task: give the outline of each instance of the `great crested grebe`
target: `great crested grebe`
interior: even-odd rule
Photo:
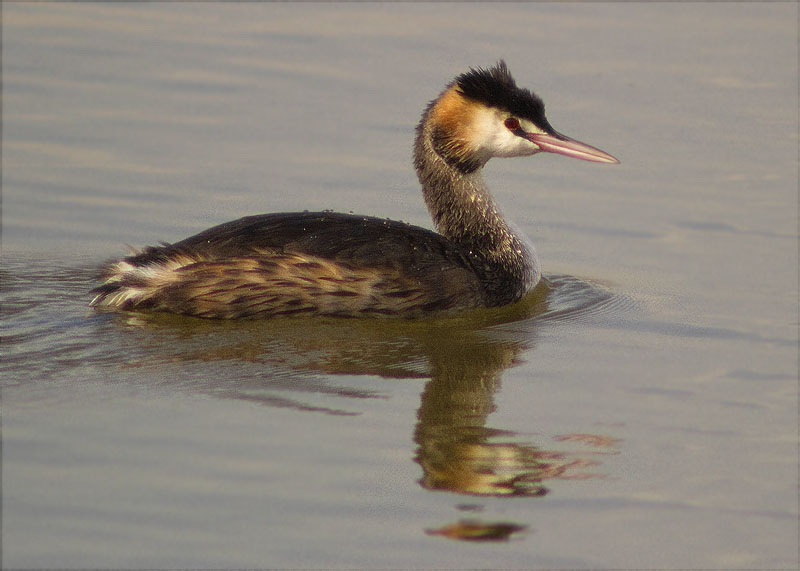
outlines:
[[[475,68],[457,77],[427,107],[415,132],[414,163],[429,212],[439,233],[400,222],[370,217],[326,212],[280,213],[251,216],[220,225],[176,243],[150,247],[108,265],[91,304],[129,310],[151,310],[211,318],[263,318],[294,315],[415,318],[475,308],[499,306],[518,301],[538,283],[542,274],[532,244],[502,217],[482,178],[481,169],[491,157],[514,157],[549,152],[600,163],[619,163],[613,156],[555,132],[544,115],[544,104],[534,93],[518,87],[502,60],[490,69]]]

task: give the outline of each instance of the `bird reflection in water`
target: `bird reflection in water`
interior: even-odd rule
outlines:
[[[488,427],[487,416],[495,410],[494,395],[499,390],[502,373],[513,364],[526,345],[512,341],[492,341],[483,336],[475,336],[471,339],[461,338],[446,352],[431,352],[431,378],[422,394],[414,440],[418,446],[416,460],[424,470],[420,484],[427,489],[448,491],[479,496],[519,496],[534,497],[547,495],[548,489],[543,483],[550,479],[581,479],[595,476],[580,471],[600,463],[588,457],[518,442],[515,433]],[[594,448],[592,455],[615,446],[618,441],[597,435],[568,435],[554,437],[556,441],[586,444]]]
[[[146,366],[183,361],[218,362],[231,361],[255,363],[249,378],[245,373],[234,379],[211,375],[191,380],[193,390],[221,397],[338,415],[355,414],[351,411],[303,403],[303,392],[351,399],[376,397],[367,391],[328,384],[306,377],[306,372],[379,376],[387,378],[427,378],[417,413],[417,422],[413,437],[416,447],[415,460],[423,471],[419,483],[425,489],[481,497],[540,497],[548,494],[547,480],[598,477],[584,470],[598,464],[598,455],[616,453],[618,442],[602,435],[573,434],[551,437],[551,444],[525,442],[515,432],[489,427],[486,420],[496,407],[494,400],[504,371],[518,363],[524,352],[526,360],[534,357],[537,327],[549,311],[551,292],[546,281],[522,302],[506,308],[481,310],[446,319],[409,322],[354,320],[278,320],[267,322],[216,322],[154,314],[116,315],[111,319],[124,319],[129,331],[136,331],[138,342],[146,342]],[[431,535],[468,541],[504,541],[527,526],[513,522],[482,522],[473,518],[425,531]],[[583,452],[568,450],[577,443]],[[286,398],[287,390],[293,391],[295,399]]]

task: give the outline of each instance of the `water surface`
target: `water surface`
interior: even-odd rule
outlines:
[[[797,108],[797,4],[522,4],[448,5],[9,4],[3,6],[2,509],[2,564],[7,567],[213,568],[797,568]],[[212,225],[257,212],[327,208],[395,218],[430,227],[409,159],[413,129],[423,108],[457,72],[504,57],[519,83],[537,90],[556,129],[613,153],[623,164],[611,168],[552,156],[492,162],[485,173],[503,208],[536,244],[548,280],[517,306],[419,322],[308,320],[232,323],[153,315],[98,312],[87,307],[98,266],[132,246],[180,239]]]

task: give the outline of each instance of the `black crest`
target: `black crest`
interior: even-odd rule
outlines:
[[[545,114],[543,101],[531,91],[517,86],[504,61],[500,60],[496,65],[488,69],[474,68],[456,78],[454,82],[460,92],[466,97],[480,102],[486,105],[504,110],[516,116],[530,120],[540,127],[547,131],[554,131],[547,120]]]

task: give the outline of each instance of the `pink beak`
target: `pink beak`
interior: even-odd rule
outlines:
[[[527,133],[524,137],[539,146],[542,151],[559,154],[587,161],[614,164],[618,164],[619,160],[607,153],[599,149],[572,139],[558,133],[553,134],[531,133]]]

